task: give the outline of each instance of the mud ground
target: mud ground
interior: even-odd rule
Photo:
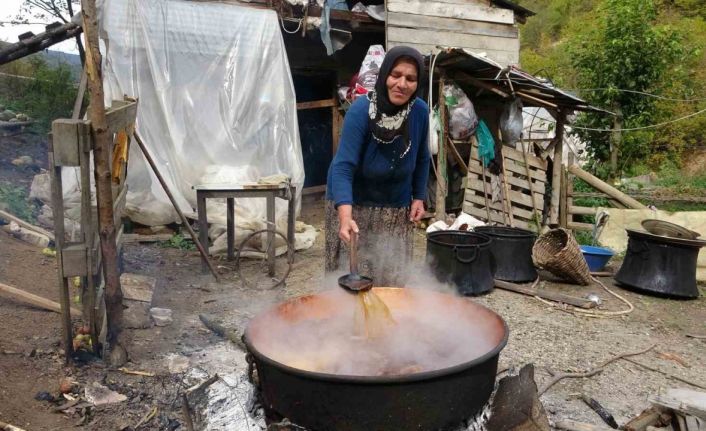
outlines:
[[[198,253],[154,244],[126,244],[125,249],[125,271],[154,276],[158,281],[153,305],[173,309],[174,323],[169,326],[127,331],[129,359],[127,369],[156,373],[155,377],[136,376],[108,368],[101,360],[71,366],[64,364],[60,342],[59,315],[29,307],[0,294],[0,420],[30,430],[96,429],[105,430],[132,429],[156,407],[156,414],[138,429],[185,429],[178,392],[191,384],[183,366],[220,370],[237,369],[240,356],[236,348],[204,327],[198,316],[203,312],[222,319],[227,326],[242,330],[251,316],[268,306],[295,296],[336,287],[323,277],[323,236],[321,232],[313,248],[298,253],[285,286],[272,289],[262,262],[250,261],[241,267],[248,286],[244,286],[231,261],[217,261],[223,280],[216,284],[210,275],[201,273]],[[665,299],[642,295],[614,286],[610,277],[602,281],[632,303],[636,310],[623,317],[599,319],[578,316],[546,305],[533,298],[497,289],[474,299],[501,314],[510,328],[509,342],[501,354],[500,369],[531,363],[536,365],[536,380],[540,387],[551,378],[549,372],[582,372],[616,354],[656,347],[651,352],[632,358],[656,371],[622,360],[610,364],[603,372],[587,379],[565,379],[548,390],[541,398],[552,420],[566,418],[597,424],[601,421],[577,396],[587,394],[602,403],[622,424],[649,406],[648,397],[668,387],[693,387],[667,376],[672,375],[706,388],[706,339],[690,338],[687,334],[706,335],[706,300],[702,289],[700,298],[689,301]],[[40,250],[0,232],[0,281],[57,301],[58,296],[55,260],[41,255]],[[92,408],[70,409],[64,413],[53,412],[57,404],[33,399],[42,390],[58,396],[59,381],[66,376],[78,382],[77,391],[96,381],[128,396],[127,402]],[[546,282],[541,287],[581,296],[594,292],[604,298],[602,309],[617,310],[625,306],[596,286],[582,287]],[[323,229],[322,201],[304,203],[301,220]],[[415,266],[422,267],[425,253],[423,230],[415,235]],[[278,259],[276,274],[284,273],[284,259]]]

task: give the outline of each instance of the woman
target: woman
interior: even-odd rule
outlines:
[[[329,168],[326,198],[326,272],[344,269],[348,266],[348,255],[342,243],[349,243],[351,235],[360,233],[358,245],[359,273],[372,277],[376,286],[402,286],[411,261],[413,224],[423,217],[430,158],[428,146],[428,105],[416,96],[421,85],[424,66],[422,55],[413,48],[400,46],[391,49],[385,56],[373,91],[356,99],[346,114],[338,150]]]

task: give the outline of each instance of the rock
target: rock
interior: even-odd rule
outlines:
[[[35,395],[34,399],[38,401],[54,401],[54,397],[49,393],[45,391],[40,391]]]
[[[21,156],[15,159],[11,162],[13,165],[18,167],[23,166],[27,166],[33,164],[34,160],[29,156],[24,155],[26,156]]]
[[[16,114],[12,111],[8,110],[3,110],[5,111],[0,112],[0,120],[3,121],[8,121],[14,118]]]
[[[173,321],[172,314],[172,309],[154,307],[150,309],[150,314],[156,326],[166,326],[170,325]]]
[[[189,358],[178,354],[171,354],[166,357],[168,368],[170,373],[175,374],[183,373],[187,371],[189,367]]]
[[[20,120],[16,118],[11,118],[13,119],[8,120],[8,122],[13,123],[21,122],[20,121]]]
[[[106,387],[101,385],[97,382],[94,382],[85,388],[85,396],[87,401],[97,406],[122,402],[127,400],[126,396],[117,392],[113,391]]]
[[[109,361],[112,368],[118,368],[124,365],[128,361],[128,357],[127,352],[120,344],[115,344],[111,349],[109,357]]]
[[[19,121],[26,122],[24,121],[29,121],[29,117],[25,114],[23,113],[19,113],[21,114],[17,114],[15,118]]]

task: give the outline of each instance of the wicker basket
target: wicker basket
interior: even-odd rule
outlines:
[[[591,275],[587,264],[578,244],[571,233],[564,229],[554,229],[539,237],[533,247],[532,253],[534,263],[539,267],[547,270],[559,277],[576,284],[587,285],[591,283]]]

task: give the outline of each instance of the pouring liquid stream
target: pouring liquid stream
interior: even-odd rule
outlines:
[[[360,338],[368,340],[379,338],[385,335],[396,323],[389,309],[382,299],[372,290],[361,291],[356,294],[356,304],[354,314],[353,337]]]

